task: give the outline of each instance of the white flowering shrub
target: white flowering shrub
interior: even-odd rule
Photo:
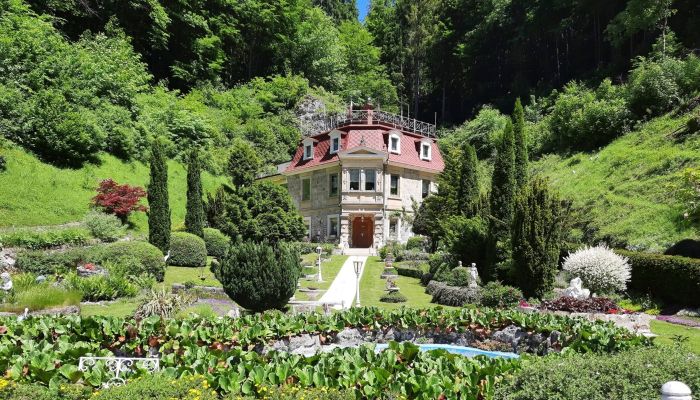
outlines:
[[[618,292],[626,290],[627,284],[630,279],[631,273],[631,267],[628,259],[615,253],[605,245],[601,245],[593,247],[586,247],[571,254],[564,259],[563,269],[569,272],[572,277],[579,277],[583,282],[584,287],[590,289],[592,293],[602,294]]]

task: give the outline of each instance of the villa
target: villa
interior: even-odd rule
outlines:
[[[350,108],[346,116],[327,122],[325,130],[303,137],[291,161],[278,167],[278,174],[271,178],[286,186],[304,218],[308,231],[309,241],[337,241],[342,248],[378,248],[388,241],[405,242],[412,234],[410,223],[416,205],[436,189],[436,175],[444,169],[444,162],[436,142],[435,125],[396,115],[365,106],[360,109]]]

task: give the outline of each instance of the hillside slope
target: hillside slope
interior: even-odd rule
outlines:
[[[673,186],[679,182],[679,174],[684,168],[700,166],[700,135],[696,134],[683,140],[675,138],[673,133],[684,127],[689,115],[678,117],[664,116],[651,121],[594,153],[580,153],[565,157],[549,155],[532,164],[533,172],[545,175],[564,197],[573,201],[577,221],[586,222],[582,234],[590,241],[606,239],[618,246],[654,251],[663,251],[671,244],[681,239],[698,237],[698,229],[682,218],[683,207],[676,197]]]
[[[80,221],[89,210],[91,198],[95,195],[95,190],[102,179],[111,178],[120,183],[127,183],[144,187],[149,179],[149,166],[139,162],[125,162],[109,155],[101,156],[101,165],[87,165],[79,169],[61,169],[42,162],[32,155],[16,147],[0,149],[7,161],[7,170],[0,173],[0,227],[13,227],[53,225]],[[180,163],[169,161],[169,191],[173,223],[175,227],[184,222],[186,195],[186,170]],[[145,213],[137,213],[130,218],[136,230],[147,233],[147,219]],[[203,184],[205,191],[213,190],[226,180],[203,173]]]

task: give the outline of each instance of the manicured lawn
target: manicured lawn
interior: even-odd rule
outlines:
[[[335,278],[348,257],[345,255],[333,255],[328,259],[322,261],[322,274],[323,282],[317,282],[316,280],[308,281],[302,276],[300,279],[300,283],[301,287],[313,287],[325,290],[327,289]],[[315,265],[316,255],[312,254],[310,255],[304,255],[302,265]],[[297,291],[294,297],[298,300],[308,300],[308,297],[305,293]]]
[[[201,286],[208,286],[221,287],[221,283],[217,280],[211,272],[208,266],[201,268],[179,267],[173,266],[169,266],[166,270],[165,276],[163,284],[167,289],[170,289],[174,283],[184,284],[185,282],[192,281]],[[204,281],[200,278],[204,276]],[[211,258],[209,258],[208,265],[211,259]]]
[[[683,343],[688,346],[691,351],[697,354],[700,354],[700,328],[687,327],[662,321],[652,320],[651,323],[651,331],[659,336],[654,340],[658,343],[665,343],[667,344],[674,343],[675,338],[682,337],[688,338]]]
[[[407,302],[403,303],[384,303],[379,301],[380,297],[385,294],[386,280],[379,278],[384,268],[384,263],[378,257],[374,256],[368,258],[360,283],[360,303],[364,306],[374,306],[386,309],[394,309],[403,306],[419,308],[423,308],[437,306],[436,304],[431,303],[431,296],[425,293],[425,288],[421,285],[419,280],[415,278],[400,276],[395,281],[400,289],[400,292],[407,297]]]
[[[133,314],[138,305],[137,299],[123,299],[107,305],[81,305],[81,315],[86,316],[90,316],[97,315],[106,316],[125,317]]]

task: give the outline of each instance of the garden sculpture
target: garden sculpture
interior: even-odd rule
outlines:
[[[469,269],[470,278],[469,282],[469,286],[470,288],[474,288],[478,287],[478,283],[479,279],[478,271],[476,267],[476,263],[472,263]]]
[[[582,287],[582,280],[577,277],[570,281],[570,286],[564,290],[564,296],[571,297],[578,299],[586,299],[590,297],[590,290]]]
[[[0,279],[2,279],[2,284],[1,289],[6,292],[11,290],[13,287],[13,283],[10,274],[6,272],[0,274]]]

